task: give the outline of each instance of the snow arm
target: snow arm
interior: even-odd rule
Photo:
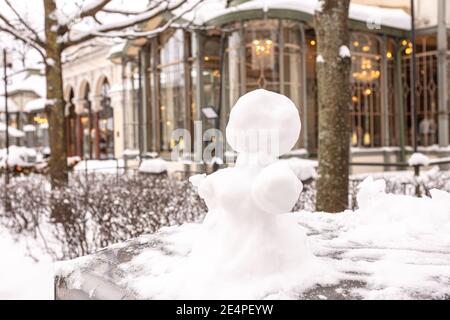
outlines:
[[[278,163],[274,163],[263,169],[256,179],[252,186],[251,195],[256,205],[262,210],[266,212],[276,214],[289,212],[294,206],[298,199],[303,187],[302,183],[287,165]]]

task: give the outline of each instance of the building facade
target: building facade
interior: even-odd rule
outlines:
[[[254,89],[263,88],[287,95],[297,104],[302,121],[302,133],[293,153],[314,157],[317,152],[317,127],[316,42],[313,25],[313,16],[317,0],[300,1],[296,0],[276,1],[237,0],[233,1],[207,1],[185,16],[203,26],[199,29],[168,29],[156,37],[142,38],[118,43],[105,39],[97,39],[66,54],[63,70],[68,155],[89,159],[119,158],[128,154],[158,153],[167,158],[177,145],[193,151],[195,142],[187,143],[173,136],[174,129],[189,129],[193,138],[201,123],[201,134],[211,128],[220,129],[224,134],[231,108],[240,96]],[[413,101],[417,107],[419,142],[422,151],[432,153],[449,152],[450,121],[448,96],[449,80],[448,30],[450,26],[450,5],[444,0],[416,0],[416,86],[411,87],[413,45],[411,41],[409,1],[356,0],[351,3],[350,18],[352,64],[351,83],[352,94],[351,115],[351,145],[354,159],[360,157],[380,162],[385,161],[405,160],[405,153],[410,151],[413,139]],[[171,17],[163,16],[138,27],[143,31],[150,31],[164,24]],[[28,108],[33,117],[43,122],[42,104],[37,97]],[[206,140],[216,138],[210,135]]]

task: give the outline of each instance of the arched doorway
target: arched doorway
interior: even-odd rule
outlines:
[[[109,96],[110,86],[108,80],[105,78],[102,83],[100,90],[100,101],[101,109],[98,113],[96,119],[98,122],[96,126],[98,134],[98,144],[99,158],[102,159],[114,158],[114,131],[113,110],[111,104],[111,99]]]

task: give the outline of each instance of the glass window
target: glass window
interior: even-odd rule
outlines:
[[[101,90],[101,103],[102,109],[99,113],[99,122],[98,126],[99,132],[99,142],[100,158],[103,159],[114,158],[114,128],[113,113],[113,109],[111,105],[111,99],[109,96],[110,86],[107,80],[105,79],[102,85]]]
[[[163,44],[160,53],[159,77],[160,79],[160,114],[161,136],[161,151],[169,151],[174,147],[177,142],[171,139],[171,135],[174,129],[180,128],[184,128],[186,115],[185,78],[184,51],[184,32],[181,30],[177,30],[167,38],[162,37]]]
[[[261,88],[273,91],[280,92],[280,81],[279,56],[280,52],[279,43],[279,20],[262,20],[260,21],[253,21],[246,23],[244,27],[245,33],[246,81],[246,92]]]
[[[351,89],[352,95],[352,106],[351,113],[352,135],[351,141],[353,146],[364,147],[382,146],[382,123],[380,81],[381,75],[381,66],[380,43],[377,37],[364,34],[352,33],[351,39],[352,61],[352,79]]]

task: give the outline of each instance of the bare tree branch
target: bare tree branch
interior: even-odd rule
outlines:
[[[148,11],[120,22],[108,24],[103,25],[96,28],[91,31],[86,33],[82,33],[67,41],[62,44],[63,48],[66,48],[83,42],[91,39],[97,36],[107,36],[106,34],[113,31],[125,29],[134,25],[139,24],[152,19],[165,13],[170,12],[179,8],[187,2],[187,0],[181,0],[171,6],[168,1],[157,9]],[[197,0],[195,4],[191,6],[191,10],[205,0]]]
[[[148,38],[156,36],[170,28],[177,29],[189,29],[193,25],[193,21],[189,21],[188,23],[184,24],[175,24],[176,21],[180,19],[186,14],[194,9],[204,0],[198,0],[194,5],[190,7],[169,19],[165,24],[155,29],[148,31],[140,32],[130,31],[116,32],[104,33],[98,32],[100,33],[95,34],[100,37],[123,38],[128,39],[133,39],[137,38],[144,37]],[[195,29],[210,29],[215,27],[203,27],[201,28],[197,26]]]
[[[111,0],[92,0],[91,2],[86,4],[82,6],[82,9],[79,15],[80,18],[82,18],[90,16],[95,16],[95,14],[104,8],[107,4],[111,2]]]
[[[28,24],[14,7],[9,0],[4,0],[7,5],[13,12],[16,16],[19,22],[29,31],[34,35],[35,41],[40,47],[44,46],[44,44],[42,40],[39,35],[34,28],[33,28]]]
[[[45,62],[45,60],[46,56],[44,52],[42,47],[38,46],[40,45],[31,39],[27,37],[22,35],[13,28],[12,28],[8,26],[1,26],[0,24],[0,31],[2,31],[9,34],[14,37],[14,38],[23,42],[29,45],[36,50],[41,55]]]

